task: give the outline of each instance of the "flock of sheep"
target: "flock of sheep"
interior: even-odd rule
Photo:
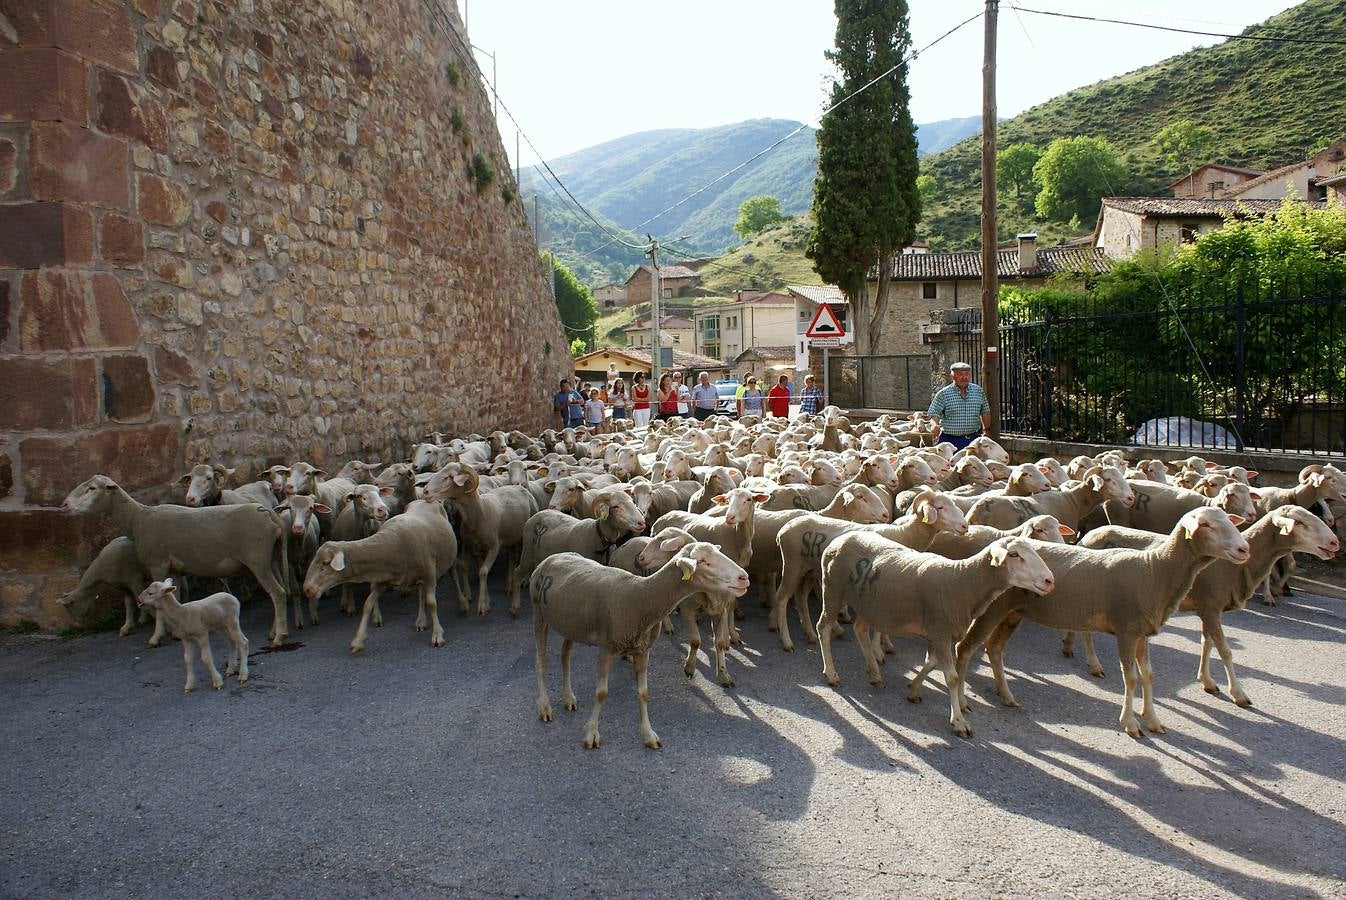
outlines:
[[[552,630],[562,636],[562,705],[576,709],[569,664],[576,642],[598,647],[598,678],[583,745],[600,747],[599,718],[613,660],[624,657],[634,665],[643,743],[661,746],[647,716],[649,649],[678,613],[687,635],[686,675],[694,675],[701,645],[700,618],[711,625],[715,678],[732,687],[726,651],[739,638],[740,599],[754,584],[784,651],[794,650],[787,611],[792,604],[808,641],[820,643],[826,683],[840,685],[831,642],[849,622],[869,681],[877,687],[893,635],[924,638],[927,658],[908,684],[907,699],[919,703],[921,682],[936,667],[944,674],[954,732],[970,735],[964,687],[969,666],[984,647],[1003,703],[1018,706],[1004,675],[1005,645],[1023,619],[1065,632],[1062,651],[1071,656],[1074,633],[1083,633],[1090,672],[1103,675],[1090,639],[1095,632],[1115,635],[1123,676],[1122,727],[1133,736],[1164,730],[1154,711],[1148,641],[1177,611],[1196,611],[1204,628],[1199,680],[1207,692],[1220,692],[1207,669],[1212,648],[1221,656],[1233,702],[1247,706],[1221,626],[1221,614],[1242,607],[1260,587],[1269,603],[1294,552],[1330,559],[1339,548],[1328,504],[1346,502],[1346,475],[1331,465],[1305,467],[1295,488],[1249,488],[1257,473],[1190,458],[1170,465],[1147,459],[1132,466],[1116,451],[1063,464],[1051,458],[1013,466],[1001,445],[983,436],[961,452],[935,440],[936,422],[920,414],[853,424],[835,407],[814,417],[663,422],[602,436],[579,429],[446,439],[438,433],[391,466],[352,461],[334,475],[305,462],[273,467],[254,482],[230,489],[231,468],[200,464],[182,477],[185,505],[143,506],[107,477],[96,475],[72,490],[62,506],[69,513],[104,514],[123,535],[105,546],[64,603],[83,604],[102,586],[126,594],[125,636],[137,625],[133,601],[157,614],[152,647],[169,631],[183,642],[188,692],[194,688],[192,649],[198,649],[215,689],[224,683],[211,658],[208,634],[223,631],[231,648],[225,674],[247,681],[248,643],[239,626],[239,601],[229,592],[181,603],[173,576],[230,577],[250,572],[273,603],[272,646],[285,640],[292,601],[295,624],[319,623],[319,599],[335,591],[346,614],[355,614],[352,585],[369,585],[350,651],[365,649],[369,624],[382,625],[379,596],[390,588],[418,591],[417,632],[429,627],[433,646],[444,644],[436,584],[449,572],[461,615],[491,609],[486,577],[504,555],[511,615],[518,615],[524,585],[532,598],[540,720],[553,719],[547,681],[547,641]]]

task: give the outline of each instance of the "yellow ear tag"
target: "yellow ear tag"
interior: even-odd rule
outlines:
[[[684,570],[682,580],[684,581],[688,581],[692,580],[693,574],[693,570]]]
[[[605,520],[608,516],[608,510],[605,508],[600,510],[597,516],[598,521]]]

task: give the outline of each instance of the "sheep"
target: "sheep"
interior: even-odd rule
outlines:
[[[381,488],[386,487],[390,489],[388,494],[380,494],[387,509],[389,517],[399,514],[416,498],[415,470],[409,463],[394,463],[386,468],[374,479],[373,484]]]
[[[193,508],[172,505],[146,506],[132,499],[116,482],[104,475],[95,475],[74,488],[61,504],[63,513],[105,513],[115,527],[133,540],[139,560],[153,580],[163,580],[171,568],[192,575],[227,577],[246,570],[251,572],[273,602],[273,623],[269,636],[273,647],[282,646],[287,633],[286,594],[283,582],[287,565],[287,550],[281,521],[274,511],[260,504]],[[161,619],[149,646],[157,646],[163,635]]]
[[[303,597],[298,587],[322,539],[317,516],[332,511],[309,495],[294,495],[279,505],[276,511],[280,516],[287,542],[287,560],[286,581],[287,591],[293,599],[295,608],[295,622],[298,629],[304,628],[302,609]],[[314,625],[318,625],[317,598],[309,600],[309,617]]]
[[[1233,665],[1233,656],[1223,633],[1221,615],[1229,610],[1242,609],[1279,558],[1293,552],[1311,553],[1322,559],[1332,559],[1340,548],[1340,542],[1323,521],[1309,511],[1294,505],[1285,505],[1272,510],[1242,533],[1250,549],[1248,561],[1241,563],[1218,560],[1201,570],[1177,611],[1197,612],[1202,624],[1202,648],[1197,679],[1207,693],[1217,694],[1221,691],[1208,672],[1211,647],[1217,650],[1225,667],[1230,697],[1237,706],[1251,706],[1252,702],[1238,682]],[[1100,549],[1122,547],[1143,550],[1163,541],[1165,536],[1117,526],[1111,526],[1088,533],[1080,545]],[[1091,670],[1099,665],[1086,632],[1086,640]]]
[[[1011,462],[1008,452],[999,443],[989,436],[983,435],[972,440],[965,449],[967,454],[980,459],[984,462],[995,462],[1007,465]]]
[[[994,481],[986,464],[979,457],[969,454],[956,459],[950,474],[940,481],[938,488],[943,491],[949,491],[965,485],[990,487]]]
[[[522,543],[524,522],[538,509],[527,488],[507,485],[485,494],[478,493],[478,476],[470,467],[451,462],[434,475],[422,490],[427,500],[454,500],[465,553],[478,561],[478,593],[477,612],[480,617],[488,614],[490,608],[487,577],[497,557],[503,550],[506,554],[509,575],[507,588],[511,596],[511,608],[518,609],[520,586],[512,577]],[[467,614],[467,600],[464,594],[460,599],[460,613]]]
[[[151,580],[140,560],[132,540],[125,536],[115,538],[103,547],[85,570],[74,588],[58,600],[64,608],[86,610],[101,588],[107,587],[122,592],[125,602],[125,620],[119,631],[119,636],[126,636],[135,629],[135,599]]]
[[[156,610],[159,622],[164,623],[182,643],[186,673],[185,694],[195,689],[195,677],[191,645],[196,644],[215,691],[223,688],[223,679],[215,666],[209,643],[210,631],[224,633],[229,644],[224,677],[237,673],[239,684],[248,682],[248,642],[239,625],[240,602],[232,594],[221,592],[187,603],[179,603],[175,596],[176,588],[172,578],[152,582],[137,597],[137,603]]]
[[[723,466],[713,466],[706,472],[702,488],[694,493],[689,499],[685,508],[692,513],[704,513],[715,506],[714,498],[727,493],[737,487],[740,479],[738,470]]]
[[[1074,536],[1076,532],[1067,526],[1063,525],[1050,515],[1040,515],[1029,519],[1016,529],[1005,530],[979,525],[969,526],[966,532],[944,531],[937,533],[927,547],[913,547],[913,549],[924,549],[950,559],[967,559],[1002,537],[1021,537],[1046,543],[1064,543],[1063,539]]]
[[[1061,487],[1069,478],[1064,468],[1059,461],[1051,457],[1045,457],[1036,461],[1037,468],[1046,476],[1052,487]]]
[[[718,546],[727,557],[746,570],[750,565],[754,549],[753,536],[756,520],[756,507],[766,501],[768,497],[745,488],[736,488],[715,499],[724,509],[723,516],[675,511],[666,514],[655,522],[652,530],[656,532],[670,526],[683,528],[699,540],[708,541]],[[690,595],[678,606],[689,640],[689,647],[682,671],[690,678],[694,676],[701,638],[696,619],[699,613],[706,612],[711,620],[714,644],[716,677],[722,686],[730,687],[735,684],[726,667],[725,654],[733,636],[733,602],[736,595],[701,593]]]
[[[937,493],[926,487],[918,494],[910,514],[890,525],[866,524],[829,518],[820,514],[807,514],[796,517],[780,529],[776,536],[776,558],[781,560],[781,581],[776,593],[770,629],[778,631],[782,649],[789,652],[794,650],[785,605],[791,598],[808,641],[813,644],[818,639],[808,607],[809,592],[821,586],[821,563],[824,550],[837,536],[854,531],[868,531],[915,549],[925,549],[940,531],[963,532],[968,527],[961,511],[951,502],[947,494]]]
[[[653,574],[645,578],[606,566],[570,552],[548,557],[533,572],[528,588],[533,602],[538,690],[537,715],[543,723],[554,720],[547,689],[547,643],[551,629],[562,635],[562,705],[570,711],[578,707],[570,682],[570,656],[575,642],[596,645],[598,653],[594,706],[585,728],[583,745],[588,749],[600,748],[599,716],[608,692],[608,676],[615,657],[630,656],[633,666],[640,712],[639,733],[645,746],[657,750],[663,744],[649,723],[647,670],[650,645],[657,635],[657,626],[673,609],[694,593],[740,596],[748,589],[747,573],[710,543],[696,542],[685,547]]]
[[[425,614],[428,610],[432,629],[431,646],[444,646],[443,629],[437,613],[436,584],[439,578],[454,565],[457,559],[457,543],[441,502],[420,500],[412,502],[403,514],[389,520],[370,536],[352,541],[328,541],[319,548],[305,576],[303,591],[313,601],[335,586],[349,582],[369,583],[370,590],[363,607],[361,620],[349,649],[351,653],[362,652],[366,641],[368,626],[380,595],[385,589],[419,587],[420,601],[415,630],[425,631]],[[466,599],[460,596],[460,606],[466,606]]]
[[[907,700],[920,703],[919,687],[926,674],[937,665],[943,670],[950,703],[950,724],[956,734],[965,737],[972,735],[960,699],[959,675],[954,665],[953,648],[977,616],[982,614],[1001,593],[1016,587],[1044,596],[1053,591],[1055,578],[1030,541],[1022,538],[1002,538],[967,560],[953,560],[903,547],[875,534],[859,532],[839,536],[823,554],[822,611],[817,624],[826,683],[835,688],[840,685],[831,650],[832,627],[843,606],[854,610],[854,632],[871,684],[881,686],[883,681],[874,657],[869,630],[924,637],[927,647],[926,662],[909,684]]]
[[[659,530],[651,537],[637,536],[612,549],[608,555],[608,565],[638,575],[647,576],[670,559],[682,547],[695,541],[694,537],[683,529],[671,526]],[[671,633],[671,624],[664,629]]]
[[[284,490],[286,495],[305,494],[313,495],[321,503],[329,508],[331,512],[319,516],[320,525],[324,532],[331,533],[335,517],[342,508],[342,499],[357,487],[356,483],[346,478],[328,478],[325,471],[306,462],[291,463]]]
[[[204,507],[225,504],[237,504],[258,503],[273,509],[277,502],[270,480],[261,480],[231,489],[225,488],[229,479],[237,470],[219,465],[198,464],[179,479],[179,483],[186,486],[184,501],[188,507]]]
[[[545,509],[530,517],[525,523],[522,550],[514,574],[515,583],[527,583],[535,567],[542,559],[560,552],[575,552],[588,558],[607,563],[610,550],[627,536],[645,531],[645,519],[629,496],[621,491],[612,491],[598,499],[595,518],[578,520],[568,514]],[[510,611],[512,616],[517,616],[519,610],[513,605]]]
[[[1120,525],[1160,533],[1169,533],[1180,518],[1188,511],[1203,506],[1220,508],[1231,514],[1247,518],[1256,515],[1252,502],[1253,494],[1246,485],[1235,483],[1227,484],[1218,491],[1215,497],[1209,497],[1192,490],[1150,482],[1129,482],[1134,498],[1132,503],[1120,503],[1115,499],[1109,499],[1102,508],[1107,524]],[[1103,525],[1104,521],[1090,521],[1090,525]]]
[[[1093,466],[1084,473],[1084,477],[1078,484],[1070,485],[1059,491],[1042,492],[1029,497],[982,497],[972,506],[967,517],[970,524],[981,524],[1006,529],[1017,527],[1033,516],[1043,514],[1054,515],[1061,524],[1079,530],[1081,521],[1087,513],[1106,501],[1114,501],[1128,507],[1135,502],[1131,486],[1117,468]]]
[[[1146,550],[1116,549],[1103,551],[1071,546],[1038,545],[1038,550],[1057,578],[1057,590],[1050,601],[1022,591],[1009,591],[978,616],[958,647],[957,668],[962,679],[978,647],[986,643],[998,692],[1006,706],[1019,706],[1004,678],[1004,647],[1018,624],[1024,618],[1058,630],[1099,631],[1115,635],[1124,682],[1121,727],[1133,738],[1143,734],[1132,705],[1138,680],[1142,690],[1141,718],[1149,731],[1162,734],[1165,730],[1155,714],[1148,639],[1160,629],[1192,587],[1200,571],[1219,558],[1240,565],[1250,557],[1248,544],[1235,528],[1243,521],[1212,507],[1199,507],[1184,514],[1166,539]]]
[[[1165,484],[1168,483],[1167,468],[1163,462],[1157,459],[1143,459],[1136,464],[1135,468],[1127,472],[1126,477],[1132,480],[1142,480]]]
[[[632,494],[641,511],[648,519],[653,520],[670,511],[687,509],[689,501],[705,488],[702,484],[693,480],[674,480],[646,486],[646,491]]]
[[[374,472],[384,464],[377,462],[366,462],[353,460],[346,463],[338,472],[336,477],[346,479],[358,484],[372,484],[376,483]]]

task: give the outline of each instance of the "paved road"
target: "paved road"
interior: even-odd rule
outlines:
[[[1199,637],[1194,617],[1182,616],[1156,641],[1153,663],[1168,735],[1134,742],[1117,729],[1119,677],[1112,648],[1099,643],[1109,675],[1101,683],[1058,654],[1056,635],[1026,625],[1011,645],[1009,658],[1022,711],[995,706],[986,669],[971,681],[973,739],[951,736],[942,686],[928,687],[923,705],[908,705],[896,676],[922,654],[914,642],[902,641],[885,690],[868,687],[852,642],[837,644],[842,690],[823,687],[816,647],[784,655],[755,609],[743,628],[747,646],[732,658],[737,690],[681,675],[675,642],[662,638],[651,665],[652,716],[666,749],[648,752],[639,742],[629,665],[617,663],[599,752],[579,746],[593,683],[593,650],[576,650],[578,714],[559,710],[559,648],[552,650],[554,724],[535,720],[531,624],[494,611],[487,619],[447,617],[447,646],[437,650],[412,629],[413,603],[384,600],[387,627],[373,632],[363,656],[345,653],[354,627],[339,614],[299,634],[294,652],[256,654],[251,684],[182,695],[183,664],[176,646],[146,651],[144,637],[0,638],[0,753],[8,765],[0,789],[0,896],[203,896],[228,892],[268,896],[469,895],[815,896],[940,895],[1340,896],[1346,892],[1346,667],[1346,603],[1301,595],[1276,610],[1252,609],[1227,620],[1254,709],[1206,695],[1192,683]],[[245,611],[245,630],[262,646],[269,613],[255,605]]]

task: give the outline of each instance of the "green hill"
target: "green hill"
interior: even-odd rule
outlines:
[[[1346,109],[1341,105],[1339,77],[1331,74],[1346,71],[1346,46],[1231,40],[1209,48],[1195,49],[1150,66],[1064,94],[999,124],[999,146],[1023,141],[1044,149],[1055,137],[1087,135],[1106,138],[1117,149],[1129,172],[1125,183],[1112,186],[1114,194],[1162,194],[1164,186],[1183,174],[1164,165],[1151,145],[1154,134],[1172,122],[1188,119],[1213,129],[1221,148],[1214,161],[1268,169],[1306,158],[1306,150],[1322,137],[1346,135]],[[936,178],[936,199],[929,203],[918,233],[936,250],[970,249],[979,245],[980,185],[980,141],[969,139],[923,160],[922,171]],[[1341,0],[1309,0],[1243,32],[1263,36],[1346,39],[1346,3]],[[1008,239],[1021,230],[1037,230],[1046,241],[1068,235],[1064,223],[1046,222],[1020,210],[1010,193],[1002,189],[999,208],[1000,240]]]

